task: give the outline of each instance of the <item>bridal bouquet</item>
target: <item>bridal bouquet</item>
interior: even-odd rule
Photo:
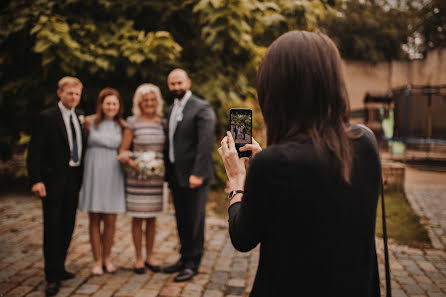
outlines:
[[[151,177],[158,176],[163,177],[165,172],[163,157],[162,153],[151,151],[147,151],[143,152],[132,152],[131,157],[132,163],[131,161],[130,167],[134,170],[131,170],[131,174],[135,175],[140,180],[145,180]]]

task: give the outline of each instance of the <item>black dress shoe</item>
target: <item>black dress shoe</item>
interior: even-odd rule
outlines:
[[[165,273],[173,273],[178,272],[184,269],[184,263],[180,260],[174,264],[165,266],[160,269]]]
[[[178,273],[174,279],[175,282],[182,282],[187,281],[193,278],[197,273],[196,271],[189,268],[185,268]]]
[[[61,280],[67,280],[75,278],[75,274],[67,271],[64,271],[61,277]]]
[[[160,272],[161,270],[160,266],[158,266],[152,265],[147,262],[144,263],[144,264],[146,268],[147,268],[153,272]]]
[[[138,268],[134,267],[136,268],[133,268],[134,273],[139,274],[145,274],[145,270],[144,267]]]
[[[52,296],[56,295],[59,291],[60,286],[60,282],[58,281],[47,281],[46,287],[45,290],[45,295],[48,297],[48,296]]]

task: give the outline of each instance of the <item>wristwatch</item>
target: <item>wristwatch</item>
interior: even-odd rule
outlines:
[[[234,190],[230,192],[227,198],[229,201],[237,194],[240,193],[244,193],[244,191],[242,190]]]

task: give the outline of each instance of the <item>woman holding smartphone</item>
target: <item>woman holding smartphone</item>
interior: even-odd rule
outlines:
[[[234,247],[240,251],[248,251],[260,244],[260,255],[257,273],[250,296],[287,296],[291,291],[303,296],[349,296],[353,297],[380,296],[380,291],[374,232],[381,175],[380,159],[374,135],[367,127],[348,123],[349,110],[340,55],[335,45],[326,35],[301,31],[294,31],[281,35],[268,49],[257,72],[257,95],[266,126],[268,147],[262,151],[256,143],[245,145],[240,151],[252,150],[253,154],[248,171],[244,170],[248,158],[239,158],[232,135],[229,131],[218,150],[224,162],[229,181],[230,194],[229,221],[229,232]]]

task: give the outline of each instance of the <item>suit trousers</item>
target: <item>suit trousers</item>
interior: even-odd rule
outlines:
[[[206,205],[208,198],[209,184],[205,184],[197,188],[193,189],[178,186],[175,181],[170,180],[177,225],[177,230],[181,245],[180,252],[182,261],[186,267],[197,271],[200,264],[204,249],[204,241],[205,221]]]
[[[43,247],[46,281],[57,281],[61,279],[65,270],[65,262],[68,250],[74,229],[82,172],[80,167],[73,167],[68,169],[65,177],[65,183],[55,185],[51,184],[46,184],[47,192],[47,196],[42,199],[44,231],[44,242]]]

